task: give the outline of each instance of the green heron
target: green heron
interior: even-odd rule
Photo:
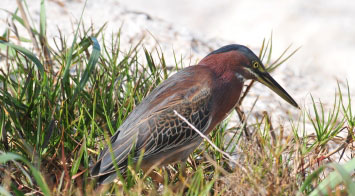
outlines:
[[[250,79],[258,81],[270,88],[290,104],[298,108],[297,104],[293,99],[267,72],[259,58],[248,48],[242,45],[232,44],[223,47],[210,53],[196,65],[182,69],[157,86],[131,113],[111,138],[112,151],[106,147],[101,153],[98,160],[91,170],[92,176],[98,178],[98,184],[105,184],[113,181],[117,175],[112,158],[114,156],[116,167],[124,174],[127,168],[129,154],[133,154],[132,161],[137,162],[142,155],[141,169],[146,170],[153,167],[181,161],[186,161],[188,157],[201,142],[203,138],[173,112],[176,111],[183,116],[198,129],[203,133],[207,135],[223,120],[236,105],[240,97],[245,79]]]

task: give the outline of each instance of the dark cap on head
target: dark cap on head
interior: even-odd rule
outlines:
[[[259,61],[259,59],[250,49],[243,45],[235,44],[231,44],[222,47],[212,52],[207,55],[208,56],[215,54],[218,54],[233,51],[237,51],[241,53],[247,57],[247,58],[251,60],[255,60]]]

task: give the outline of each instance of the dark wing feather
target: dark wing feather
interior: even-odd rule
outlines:
[[[155,122],[155,126],[151,129],[149,133],[145,132],[140,132],[143,137],[139,137],[137,145],[138,146],[137,151],[144,149],[145,151],[143,158],[144,159],[154,156],[160,153],[166,152],[189,144],[193,141],[198,138],[199,135],[185,122],[176,115],[175,116],[174,110],[183,116],[199,130],[205,132],[209,126],[211,119],[209,103],[210,97],[210,89],[202,88],[196,93],[191,100],[187,99],[182,100],[177,104],[158,112],[152,115],[148,121]],[[146,138],[145,134],[150,134]]]
[[[146,97],[131,113],[111,139],[112,149],[112,155],[106,147],[102,152],[98,161],[94,166],[91,172],[93,176],[102,176],[101,182],[105,183],[113,180],[115,176],[115,172],[111,157],[113,155],[118,166],[119,166],[123,172],[127,163],[127,158],[135,143],[135,154],[139,155],[140,150],[145,150],[143,159],[148,158],[161,152],[185,145],[199,136],[191,128],[174,114],[174,109],[186,118],[192,123],[201,131],[206,131],[209,125],[210,120],[210,107],[211,87],[213,75],[210,70],[201,66],[192,66],[178,72],[163,82]]]

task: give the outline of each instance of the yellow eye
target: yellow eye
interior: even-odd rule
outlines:
[[[257,62],[253,62],[253,68],[256,69],[259,67],[259,63]]]

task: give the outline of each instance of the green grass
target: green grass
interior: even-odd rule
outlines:
[[[231,161],[205,141],[190,157],[186,170],[187,178],[180,176],[180,164],[171,165],[155,170],[166,179],[161,191],[153,180],[131,165],[126,178],[99,190],[94,188],[94,183],[89,174],[89,167],[97,157],[100,151],[136,105],[156,86],[180,67],[179,63],[171,70],[167,69],[163,53],[158,53],[159,59],[151,57],[153,52],[145,49],[139,44],[131,46],[129,51],[122,51],[119,32],[107,38],[103,28],[96,29],[77,26],[73,42],[69,43],[63,35],[56,39],[54,46],[48,45],[45,2],[41,2],[39,31],[23,16],[26,11],[21,3],[11,17],[15,25],[24,27],[28,31],[15,34],[9,29],[4,29],[0,42],[1,67],[0,72],[0,129],[1,133],[0,154],[0,195],[21,195],[28,193],[43,195],[94,195],[100,194],[149,195],[234,195],[238,194],[251,195],[316,195],[321,194],[336,195],[340,193],[354,195],[354,159],[341,157],[342,163],[338,164],[338,159],[328,165],[326,160],[331,159],[335,153],[354,152],[354,136],[355,118],[352,111],[349,85],[345,86],[348,92],[342,93],[343,87],[339,84],[332,109],[313,99],[312,107],[302,109],[299,119],[292,119],[292,127],[287,129],[282,126],[290,122],[283,122],[279,125],[272,125],[270,113],[263,113],[261,118],[253,120],[248,115],[253,111],[243,111],[240,106],[236,110],[241,123],[227,130],[227,119],[211,133],[210,138],[218,148],[232,155],[238,155],[237,162],[243,167],[232,167]],[[275,70],[293,55],[299,49],[289,52],[290,47],[273,62],[271,37],[268,41],[264,40],[259,55],[270,71]],[[243,97],[247,95],[254,82],[245,87]],[[144,62],[137,57],[139,52],[145,55]],[[225,138],[227,134],[234,136],[228,142]],[[341,137],[341,132],[346,132],[348,137]],[[306,127],[307,122],[311,124],[311,128]],[[336,148],[329,148],[336,143]],[[243,106],[243,99],[239,102]]]

